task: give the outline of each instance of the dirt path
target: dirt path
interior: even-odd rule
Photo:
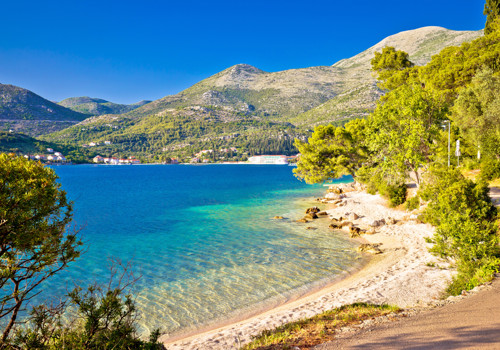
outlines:
[[[500,349],[500,279],[498,276],[489,287],[458,302],[420,313],[414,316],[396,321],[365,328],[342,339],[320,345],[313,349],[318,350],[347,349],[480,349]]]

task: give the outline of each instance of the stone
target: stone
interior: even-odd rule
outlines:
[[[302,219],[298,219],[297,222],[301,223],[305,223],[309,222],[307,219],[303,218]]]
[[[339,199],[339,195],[334,193],[328,192],[330,193],[326,193],[325,196],[326,199],[334,200],[338,200]]]
[[[376,234],[376,232],[375,228],[371,227],[367,229],[367,231],[366,229],[364,233],[370,235]]]
[[[354,226],[352,222],[348,221],[343,221],[341,224],[342,227],[350,227]]]
[[[330,193],[338,194],[342,194],[343,193],[343,189],[337,186],[331,186],[328,191]]]
[[[311,220],[319,218],[317,217],[319,216],[315,213],[311,212],[305,215],[307,216],[303,217],[308,220]]]
[[[342,226],[338,224],[334,223],[331,223],[329,226],[329,228],[334,229],[338,229],[338,230],[342,229]]]
[[[342,217],[338,218],[337,220],[337,218],[333,218],[330,220],[334,223],[340,224],[343,220],[344,222],[344,218]]]
[[[358,219],[359,217],[356,213],[352,213],[348,215],[348,219],[352,221],[354,221]]]
[[[381,254],[382,252],[379,247],[380,244],[362,244],[358,247],[358,251],[372,254]]]
[[[397,223],[397,220],[393,219],[395,218],[389,217],[386,219],[385,220],[386,224],[389,225],[393,225]]]
[[[329,214],[325,211],[321,211],[316,214],[319,216],[326,216]]]
[[[361,229],[360,228],[355,226],[351,226],[349,229],[350,237],[353,238],[359,237],[361,233]]]
[[[306,213],[305,211],[306,214],[313,213],[315,214],[321,211],[318,207],[314,207],[306,209]]]
[[[309,226],[305,228],[308,230],[316,230],[316,228],[314,227]]]
[[[379,219],[381,220],[375,220],[369,225],[372,227],[379,227],[385,225],[385,223],[386,223],[384,219]]]
[[[284,219],[284,217],[280,216],[274,216],[273,219],[280,220]]]

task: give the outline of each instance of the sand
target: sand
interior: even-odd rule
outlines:
[[[382,254],[374,255],[370,262],[360,270],[343,279],[312,294],[251,318],[187,338],[173,341],[168,339],[162,339],[169,350],[207,349],[239,349],[240,345],[248,343],[252,337],[267,329],[272,329],[286,323],[313,316],[324,311],[355,302],[365,302],[379,304],[389,304],[405,307],[423,305],[432,302],[440,297],[449,283],[454,273],[447,265],[430,254],[425,238],[433,236],[434,230],[430,225],[419,223],[415,220],[410,220],[407,212],[387,208],[383,199],[377,195],[371,195],[364,192],[349,192],[343,200],[343,206],[327,210],[330,217],[345,217],[354,212],[360,217],[352,222],[358,227],[367,227],[376,220],[392,218],[399,222],[380,226],[374,235],[362,235],[362,242],[379,243]]]

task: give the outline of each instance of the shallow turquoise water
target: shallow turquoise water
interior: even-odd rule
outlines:
[[[88,166],[54,167],[63,186],[75,204],[75,223],[83,227],[81,235],[88,248],[84,255],[65,272],[50,281],[50,295],[63,295],[69,283],[86,285],[95,280],[103,283],[109,280],[108,259],[113,256],[131,262],[135,273],[141,277],[133,287],[140,313],[139,325],[145,333],[157,326],[169,334],[193,329],[280,303],[330,281],[344,271],[353,266],[359,257],[351,241],[326,229],[326,219],[307,225],[296,223],[308,206],[315,205],[312,199],[324,192],[324,187],[305,185],[294,178],[290,166],[231,165],[177,166],[152,165],[136,166]],[[272,220],[274,215],[283,215],[286,220]],[[306,230],[305,226],[318,226],[317,230]]]

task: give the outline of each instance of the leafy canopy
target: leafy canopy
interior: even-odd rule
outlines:
[[[36,162],[5,154],[0,154],[0,318],[7,320],[3,329],[2,342],[6,341],[24,304],[36,295],[38,286],[44,281],[65,268],[80,255],[80,243],[75,233],[67,233],[66,229],[72,218],[72,206],[56,181],[57,177],[54,171]]]

